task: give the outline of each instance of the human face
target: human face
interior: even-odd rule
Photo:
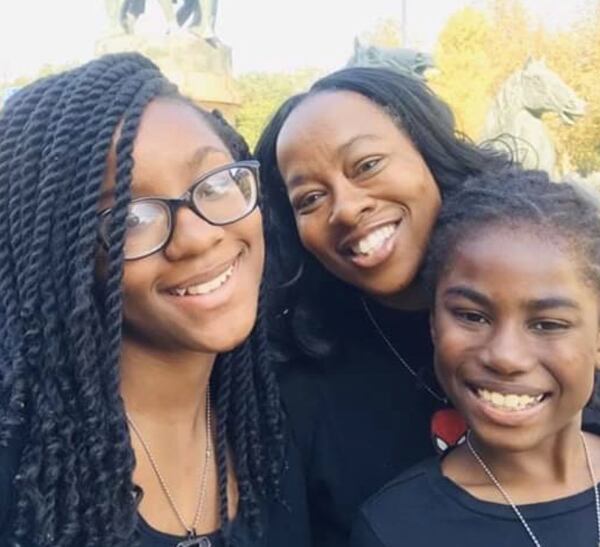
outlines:
[[[597,292],[584,277],[580,267],[580,257],[575,257],[563,241],[541,236],[526,227],[518,230],[498,226],[485,228],[465,238],[453,252],[448,267],[438,280],[432,322],[432,332],[435,348],[435,368],[439,381],[452,401],[463,414],[478,440],[485,445],[507,450],[524,450],[556,438],[563,432],[580,430],[582,409],[591,396],[599,345],[599,309]]]
[[[282,127],[277,143],[277,159],[293,209],[300,238],[304,246],[334,275],[371,295],[381,298],[392,298],[412,284],[422,260],[427,243],[441,203],[440,192],[426,163],[409,138],[379,106],[357,93],[339,91],[319,93],[304,100],[290,115]]]
[[[148,348],[216,353],[228,350],[242,342],[249,334],[255,320],[259,287],[264,259],[264,248],[260,213],[256,210],[242,220],[223,226],[209,224],[189,207],[183,205],[175,214],[173,235],[165,248],[149,256],[124,263],[123,298],[125,338],[134,339]],[[152,102],[144,112],[133,150],[132,194],[134,198],[149,197],[166,197],[177,198],[206,173],[233,162],[230,152],[201,115],[188,105],[172,100],[160,99]],[[113,150],[109,159],[107,181],[114,180],[115,159]]]

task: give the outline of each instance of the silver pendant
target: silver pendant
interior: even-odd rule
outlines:
[[[176,547],[211,547],[211,542],[209,538],[205,537],[191,537],[184,540],[176,545]]]

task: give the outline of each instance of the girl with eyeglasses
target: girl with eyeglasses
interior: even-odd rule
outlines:
[[[137,54],[108,55],[78,68],[35,82],[12,97],[0,115],[0,544],[27,547],[199,547],[308,546],[302,479],[267,356],[262,280],[264,253],[261,213],[258,207],[258,164],[251,159],[245,142],[218,113],[207,113],[181,96],[150,61]]]

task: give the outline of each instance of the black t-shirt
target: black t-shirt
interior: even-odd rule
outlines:
[[[278,370],[284,402],[295,432],[304,462],[308,483],[308,498],[314,547],[347,547],[353,518],[364,501],[402,471],[434,454],[430,436],[430,421],[433,411],[443,405],[424,390],[387,346],[368,318],[360,300],[352,303],[340,329],[342,336],[339,350],[329,358],[318,361],[292,361],[281,365]],[[399,312],[369,303],[370,308],[383,331],[409,365],[418,372],[432,388],[435,384],[431,373],[432,351],[427,312]]]
[[[364,505],[353,527],[351,547],[436,547],[440,545],[467,547],[504,547],[527,546],[532,544],[528,534],[510,506],[478,500],[442,474],[439,459],[433,458],[406,472],[390,483]],[[594,493],[592,487],[584,492],[554,501],[519,506],[523,516],[543,547],[589,547],[598,544],[598,532]]]
[[[311,547],[305,493],[305,482],[298,452],[293,443],[289,441],[287,449],[287,468],[282,478],[281,493],[282,503],[278,501],[265,501],[262,506],[264,519],[263,527],[264,533],[261,538],[253,538],[241,518],[233,520],[231,532],[234,547]],[[6,448],[0,448],[0,547],[7,545],[10,531],[10,515],[14,510],[13,479],[17,469],[21,442],[18,438]],[[186,538],[156,531],[140,517],[138,528],[140,540],[140,547],[174,547]],[[211,547],[224,547],[219,534],[215,532],[207,536]],[[21,547],[33,547],[28,544]]]

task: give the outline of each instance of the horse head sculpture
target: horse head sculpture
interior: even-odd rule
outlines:
[[[548,68],[543,60],[528,59],[523,68],[511,74],[501,87],[486,117],[483,140],[497,149],[510,152],[513,158],[527,168],[544,170],[551,174],[555,174],[556,150],[552,139],[542,120],[542,114],[551,112],[559,116],[563,123],[571,125],[585,112],[585,102],[554,72]]]
[[[361,44],[359,39],[355,37],[354,46],[354,51],[346,66],[379,67],[387,68],[425,80],[425,74],[426,70],[435,66],[432,57],[428,54],[416,50],[404,48],[387,48]]]

